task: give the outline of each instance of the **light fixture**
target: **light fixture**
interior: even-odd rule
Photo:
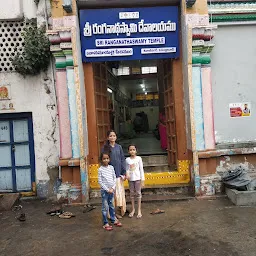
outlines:
[[[143,84],[140,85],[142,89],[143,88],[146,86]]]
[[[143,88],[143,91],[145,91],[145,88]]]
[[[114,92],[109,88],[107,88],[107,91],[110,93]]]
[[[147,95],[147,92],[145,92],[145,95]]]

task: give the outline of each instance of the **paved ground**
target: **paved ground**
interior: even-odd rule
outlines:
[[[51,217],[45,214],[52,204],[38,201],[22,202],[23,208],[27,216],[27,221],[23,223],[14,218],[18,214],[14,212],[0,212],[0,256],[10,255],[14,256],[18,255],[57,256],[73,255],[77,256],[94,255],[92,256],[109,255],[128,256],[132,255],[143,256],[158,256],[167,255],[176,256],[180,255],[189,256],[228,256],[256,256],[256,207],[234,207],[226,198],[210,201],[199,201],[195,200],[176,202],[144,203],[142,220],[123,218],[123,228],[117,228],[111,232],[104,231],[101,226],[101,216],[100,207],[89,213],[82,213],[83,207],[66,207],[66,210],[71,211],[76,214],[75,218],[64,220],[57,217]],[[164,214],[152,216],[149,211],[159,208],[166,210]]]

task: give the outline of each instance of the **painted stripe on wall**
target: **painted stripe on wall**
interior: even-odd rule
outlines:
[[[56,70],[56,89],[57,99],[58,111],[59,121],[60,143],[60,158],[72,158],[71,139],[70,122],[69,115],[68,94],[66,78],[66,71],[62,70],[60,71]]]
[[[211,73],[211,67],[203,67],[201,68],[202,86],[203,108],[204,126],[204,127],[205,149],[214,149],[215,147],[214,123],[213,112],[213,99],[212,94]]]
[[[194,106],[194,117],[195,121],[196,139],[196,150],[201,150],[205,149],[204,134],[204,125],[203,114],[202,95],[201,72],[201,67],[199,66],[193,66],[192,69],[192,82],[193,86]]]
[[[74,69],[72,68],[67,68],[67,82],[68,86],[69,106],[70,119],[71,129],[71,133],[72,153],[72,157],[75,158],[79,158],[80,156],[79,140],[78,127],[77,109],[76,106],[76,91],[74,77]]]

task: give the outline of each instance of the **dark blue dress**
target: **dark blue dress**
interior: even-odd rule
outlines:
[[[114,147],[110,146],[111,148],[110,158],[110,162],[109,164],[113,166],[115,171],[115,173],[117,178],[121,176],[119,175],[125,175],[126,173],[126,168],[125,159],[123,151],[122,146],[116,143],[115,143]],[[103,149],[102,150],[103,152]]]

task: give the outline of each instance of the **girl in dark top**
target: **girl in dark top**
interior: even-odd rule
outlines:
[[[126,168],[125,159],[123,151],[122,146],[116,143],[116,139],[117,139],[116,133],[114,130],[110,130],[107,134],[107,141],[103,148],[102,152],[108,152],[110,155],[110,162],[109,164],[113,166],[115,171],[116,177],[116,181],[115,202],[115,206],[120,208],[121,210],[121,216],[115,215],[120,218],[121,217],[125,214],[126,210],[126,206],[125,193],[124,185],[123,183],[126,178]]]

